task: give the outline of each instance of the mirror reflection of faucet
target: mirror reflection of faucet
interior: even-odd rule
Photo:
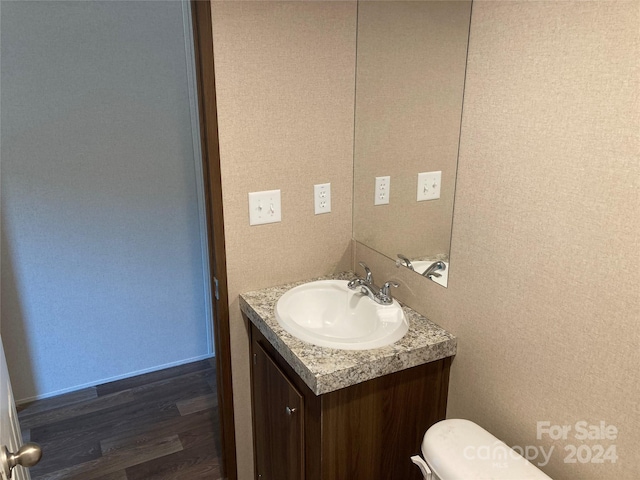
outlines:
[[[442,275],[436,271],[442,271],[446,270],[446,265],[441,261],[436,261],[427,268],[422,274],[424,276],[428,278],[432,279],[432,277],[440,278]]]
[[[414,270],[414,268],[411,262],[407,257],[402,254],[397,254],[397,257],[400,259],[396,261],[396,266],[400,267],[399,266],[403,265],[410,269],[410,270]]]
[[[396,266],[399,267],[403,266],[431,280],[444,286],[447,286],[448,276],[446,272],[448,263],[441,260],[411,260],[406,256],[401,253],[397,254]]]

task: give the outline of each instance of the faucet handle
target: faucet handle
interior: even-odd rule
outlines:
[[[446,264],[441,261],[437,261],[433,263],[421,274],[424,276],[431,279],[431,277],[441,277],[441,274],[436,272],[438,271],[442,271],[446,270]]]
[[[390,287],[392,287],[396,288],[400,286],[400,284],[394,281],[387,281],[380,289],[380,296],[385,302],[386,303],[390,303],[392,302],[392,298],[390,294]]]
[[[415,270],[411,262],[407,257],[402,254],[398,253],[397,256],[399,260],[396,261],[396,264],[399,268],[399,266],[404,265],[411,270]]]
[[[359,262],[359,264],[364,270],[366,275],[364,281],[368,284],[373,284],[373,278],[371,270],[368,267],[364,262]]]

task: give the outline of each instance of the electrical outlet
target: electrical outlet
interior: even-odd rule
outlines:
[[[375,188],[374,205],[378,205],[389,204],[390,186],[390,176],[384,176],[380,177],[375,177]]]
[[[434,172],[423,172],[418,174],[417,193],[417,201],[433,200],[440,198],[441,182],[441,171],[436,171]]]
[[[324,184],[318,184],[314,185],[314,202],[315,214],[317,215],[331,212],[331,183],[326,183]]]
[[[248,193],[249,199],[249,215],[250,225],[256,225],[279,222],[281,221],[281,199],[280,190],[270,190],[272,191],[254,192]]]

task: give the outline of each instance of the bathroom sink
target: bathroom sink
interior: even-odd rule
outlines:
[[[394,343],[401,339],[408,331],[408,322],[400,305],[395,300],[389,305],[380,305],[356,290],[352,290],[347,287],[347,281],[339,280],[323,280],[308,283],[295,287],[286,292],[278,301],[275,308],[276,319],[282,328],[299,339],[319,346],[339,349],[362,350],[377,348]]]

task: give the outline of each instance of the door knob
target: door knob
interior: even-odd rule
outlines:
[[[34,466],[38,463],[42,456],[42,451],[40,446],[35,443],[26,443],[15,453],[10,453],[6,446],[0,447],[0,467],[8,478],[11,478],[12,469],[17,465],[20,465],[27,468]]]

